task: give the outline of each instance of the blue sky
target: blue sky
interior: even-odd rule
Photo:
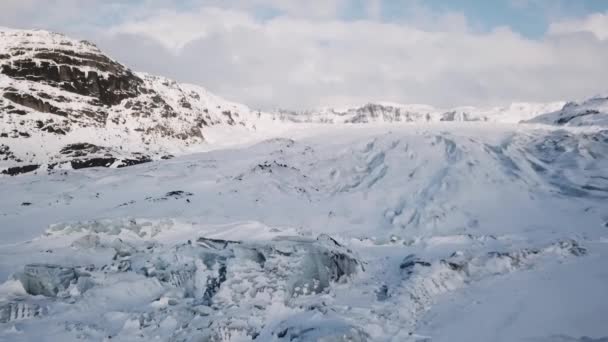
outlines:
[[[473,25],[485,30],[489,30],[497,26],[509,26],[515,31],[529,37],[538,37],[544,34],[551,20],[572,16],[577,17],[608,10],[608,1],[603,0],[506,0],[428,0],[424,3],[437,11],[451,11],[462,12]],[[395,6],[399,7],[399,0],[385,0],[387,7]]]
[[[464,15],[472,29],[486,32],[498,27],[508,27],[528,38],[541,38],[546,32],[551,21],[567,18],[573,18],[584,17],[590,14],[608,11],[608,0],[376,0],[380,5],[380,20],[384,22],[402,22],[416,19],[422,7],[426,13],[433,13],[437,15],[448,13],[455,13]],[[371,0],[346,0],[335,18],[343,20],[354,20],[369,19],[368,6]],[[251,6],[251,10],[259,18],[263,20],[275,18],[286,13],[273,6],[276,2],[264,3],[260,0],[255,6]],[[205,0],[185,0],[176,2],[176,7],[182,10],[189,10],[205,2],[213,4],[222,3],[224,5],[239,1],[227,0],[222,2]],[[143,0],[125,0],[129,2],[140,4]]]
[[[430,0],[420,1],[398,0],[381,0],[381,20],[389,22],[400,22],[414,19],[419,13],[417,8],[422,6],[434,13],[459,13],[464,15],[469,23],[475,30],[488,31],[497,27],[506,26],[523,35],[530,38],[538,38],[544,35],[551,21],[572,17],[583,17],[593,13],[608,11],[608,0]],[[365,8],[369,0],[352,0],[348,9],[342,15],[344,19],[363,19],[367,17]]]

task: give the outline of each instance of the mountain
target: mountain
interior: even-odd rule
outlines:
[[[564,102],[555,102],[551,103],[514,103],[505,107],[478,108],[474,107],[459,107],[451,109],[441,109],[426,105],[383,103],[370,103],[363,106],[344,109],[327,108],[319,110],[299,111],[279,110],[272,113],[274,118],[282,121],[300,123],[395,123],[404,122],[408,123],[417,122],[464,122],[471,121],[506,123],[515,123],[532,118],[538,115],[558,110],[563,106]]]
[[[604,125],[606,98],[597,97],[579,104],[522,104],[486,109],[467,107],[445,110],[423,105],[373,104],[341,110],[256,112],[207,93],[204,89],[132,71],[108,57],[91,44],[44,31],[1,30],[0,49],[0,171],[11,175],[33,170],[39,172],[0,180],[0,341],[132,341],[207,342],[234,341],[305,342],[309,341],[408,342],[478,341],[607,342],[608,178],[608,129]],[[544,112],[529,124],[517,124]]]
[[[5,166],[4,173],[12,174],[44,167],[48,169],[100,166],[125,166],[170,156],[205,141],[205,129],[216,126],[239,126],[251,129],[249,117],[255,115],[248,107],[223,100],[194,85],[180,84],[165,78],[135,72],[105,55],[92,42],[72,40],[62,35],[45,31],[32,31],[0,29],[0,167]]]
[[[72,39],[60,34],[37,30],[17,30],[0,28],[0,174],[16,175],[27,172],[100,167],[123,167],[209,149],[209,143],[228,145],[272,136],[289,128],[293,124],[429,123],[462,121],[502,123],[517,123],[521,121],[551,124],[605,124],[604,99],[592,99],[580,105],[561,103],[515,103],[509,106],[485,108],[465,107],[441,109],[426,105],[410,105],[387,103],[373,103],[345,109],[322,109],[296,112],[285,110],[262,112],[223,99],[198,86],[178,83],[167,78],[135,72],[104,54],[93,43]],[[528,121],[545,113],[553,113],[533,121]]]
[[[596,96],[580,103],[570,102],[564,105],[561,109],[537,116],[526,122],[530,123],[539,123],[552,125],[565,126],[608,126],[608,97],[604,96]]]

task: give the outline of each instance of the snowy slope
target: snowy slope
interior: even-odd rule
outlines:
[[[608,256],[608,210],[608,134],[607,130],[459,123],[415,125],[301,125],[289,132],[289,138],[279,137],[248,146],[208,152],[120,169],[92,169],[6,178],[0,184],[0,192],[13,194],[0,199],[0,226],[3,230],[0,257],[0,340],[187,341],[600,341],[608,336],[604,318],[607,314],[605,261]]]
[[[31,31],[0,29],[0,144],[3,151],[0,157],[0,169],[17,166],[42,169],[72,167],[128,165],[181,153],[205,141],[205,130],[217,126],[238,126],[244,130],[252,130],[251,118],[257,115],[244,106],[229,102],[215,96],[198,86],[179,84],[168,79],[134,72],[100,52],[92,43],[70,39],[62,35],[43,31]],[[86,144],[95,146],[83,149],[81,145]],[[80,155],[73,164],[74,154]]]
[[[424,105],[406,105],[386,103],[372,104],[346,110],[326,109],[303,112],[280,111],[264,113],[222,99],[197,86],[178,83],[162,77],[133,72],[125,66],[105,55],[93,43],[71,39],[57,33],[0,28],[0,172],[7,174],[19,174],[24,172],[96,166],[122,167],[192,152],[207,150],[206,142],[245,140],[250,136],[271,135],[296,123],[380,123],[461,121],[517,122],[560,109],[563,103],[535,104],[518,103],[507,107],[485,108],[464,107],[446,110]]]
[[[259,112],[219,98],[199,87],[133,71],[101,53],[94,45],[49,32],[0,29],[0,172],[24,175],[0,178],[0,341],[542,341],[607,341],[608,233],[608,131],[606,127],[606,99],[594,98],[579,104],[514,104],[508,107],[439,109],[424,105],[372,104],[345,110],[327,109],[304,112]]]
[[[547,113],[536,117],[528,121],[530,123],[538,123],[563,126],[608,126],[608,97],[597,96],[584,101],[580,103],[570,102],[563,106],[560,110],[548,112]]]

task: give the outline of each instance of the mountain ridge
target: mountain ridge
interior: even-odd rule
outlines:
[[[250,121],[243,117],[255,114],[245,106],[226,101],[209,93],[202,87],[180,84],[167,78],[135,72],[105,55],[92,43],[70,39],[63,35],[46,31],[6,30],[0,32],[0,142],[1,146],[0,167],[46,165],[48,169],[86,165],[93,159],[96,166],[109,166],[118,167],[167,157],[191,146],[205,142],[204,128],[219,125],[247,127]],[[77,158],[61,152],[72,145],[85,143],[98,147]],[[18,170],[4,169],[5,173],[11,174]]]
[[[596,114],[588,124],[589,116],[571,121],[547,120],[533,121],[542,114],[573,110],[575,105],[562,102],[546,103],[514,103],[509,106],[489,108],[459,107],[452,109],[440,109],[425,105],[385,103],[372,103],[347,109],[326,109],[301,111],[278,110],[262,112],[221,98],[196,85],[180,83],[165,77],[136,72],[105,54],[92,42],[72,39],[62,34],[41,30],[20,30],[0,28],[0,174],[12,175],[39,170],[47,171],[88,167],[122,167],[209,149],[207,135],[220,132],[218,140],[229,142],[256,132],[260,136],[272,136],[276,130],[284,130],[292,124],[426,123],[430,122],[473,121],[496,123],[514,123],[525,122],[564,125],[605,124]],[[600,106],[599,117],[607,117],[603,98],[592,103]]]

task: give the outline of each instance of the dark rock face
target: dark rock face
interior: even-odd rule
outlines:
[[[136,159],[124,159],[120,160],[120,164],[116,167],[120,168],[137,165],[150,162],[153,160],[149,157],[145,156],[141,156]]]
[[[174,190],[176,191],[171,191],[160,197],[148,197],[144,200],[151,202],[162,202],[170,200],[174,200],[185,199],[189,202],[190,200],[187,198],[194,196],[194,194],[190,192],[186,192],[181,190]]]
[[[585,116],[593,115],[597,115],[601,114],[600,111],[596,110],[585,110],[581,112],[573,114],[572,115],[559,118],[556,122],[559,125],[564,125],[568,123],[574,119],[577,118]]]
[[[29,59],[17,60],[10,64],[1,65],[0,73],[16,79],[40,82],[77,94],[97,98],[102,104],[110,106],[118,104],[124,99],[134,97],[140,94],[139,88],[143,85],[143,81],[121,65],[102,55],[86,54],[79,54],[70,50],[56,51],[47,50],[42,52],[37,50],[34,56],[39,62]],[[102,77],[95,71],[90,71],[86,73],[78,68],[83,66],[90,67],[109,74],[106,78]],[[12,54],[23,54],[27,51],[15,49]]]
[[[9,146],[2,144],[0,144],[0,161],[4,161],[15,160],[17,159],[12,151],[11,151]]]
[[[38,165],[27,165],[23,166],[11,167],[1,172],[2,174],[11,176],[15,176],[20,174],[32,172],[36,170],[41,166]]]
[[[60,150],[60,154],[69,155],[73,157],[81,157],[89,155],[89,154],[98,152],[102,150],[102,148],[92,144],[86,143],[78,143],[74,144],[67,145]]]
[[[90,159],[75,159],[71,161],[71,165],[74,170],[79,169],[97,167],[108,167],[112,165],[116,160],[115,158],[92,158]]]
[[[431,263],[422,260],[418,258],[413,254],[409,254],[411,255],[406,256],[400,265],[400,268],[406,277],[408,277],[412,275],[416,269],[416,267],[430,267]]]
[[[246,126],[242,110],[246,107],[230,103],[214,96],[197,86],[183,85],[165,78],[134,72],[122,64],[110,58],[89,42],[73,40],[55,32],[0,29],[0,98],[0,146],[8,146],[11,155],[0,148],[0,174],[15,175],[38,169],[38,165],[48,165],[49,170],[56,169],[58,165],[69,166],[76,169],[92,167],[125,167],[152,161],[171,154],[175,150],[204,142],[203,128],[221,124]],[[31,150],[17,149],[16,145],[23,145],[22,139],[31,139],[27,145]],[[65,146],[64,137],[70,142],[77,141],[82,143]],[[40,144],[33,141],[49,142]]]
[[[118,162],[117,168],[123,168],[153,161],[149,157],[145,156],[142,156],[138,159],[122,159],[111,157],[105,157],[82,159],[75,159],[70,162],[72,168],[76,170],[80,169],[98,167],[109,167],[113,165]]]
[[[15,103],[32,109],[39,112],[48,113],[54,114],[62,116],[67,116],[67,113],[64,112],[48,103],[34,96],[28,94],[24,94],[12,92],[4,92],[3,97]],[[23,112],[19,112],[15,114],[24,115],[25,113]]]

